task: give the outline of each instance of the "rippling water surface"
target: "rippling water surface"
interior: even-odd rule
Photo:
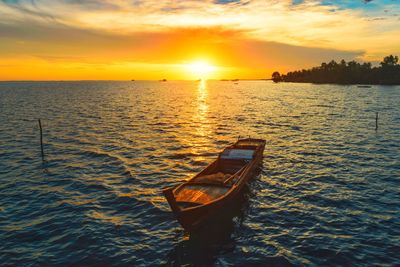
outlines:
[[[57,266],[74,265],[97,266],[211,265],[220,266],[302,266],[400,265],[400,87],[385,87],[359,88],[355,86],[296,84],[275,84],[263,81],[234,83],[217,81],[201,82],[138,82],[40,82],[0,83],[0,263],[6,266]],[[193,241],[174,219],[160,189],[176,183],[198,172],[214,159],[219,151],[240,135],[267,139],[262,172],[251,182],[234,221],[205,236],[206,242]],[[41,162],[37,118],[41,118],[44,131],[46,163]],[[375,132],[375,112],[379,112],[379,130]]]

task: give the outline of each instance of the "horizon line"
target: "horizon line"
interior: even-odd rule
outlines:
[[[268,81],[273,79],[271,78],[245,78],[239,79],[241,78],[227,79],[224,78],[220,79],[173,79],[164,81],[161,79],[131,79],[133,80],[125,79],[73,79],[69,80],[65,79],[45,80],[0,80],[0,82],[68,82],[89,81],[124,81],[128,82],[143,81],[155,81],[159,82],[178,81],[193,81],[197,82],[202,80],[207,81]]]

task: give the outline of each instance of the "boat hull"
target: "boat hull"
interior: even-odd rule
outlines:
[[[191,232],[196,231],[211,223],[215,223],[222,216],[226,213],[227,209],[232,208],[232,204],[237,200],[242,193],[243,189],[247,182],[255,176],[262,164],[263,154],[265,143],[261,150],[257,151],[255,156],[241,177],[240,182],[233,186],[225,196],[217,200],[207,204],[185,209],[180,209],[174,200],[173,193],[174,188],[170,188],[163,190],[164,194],[167,199],[176,218],[185,230]]]

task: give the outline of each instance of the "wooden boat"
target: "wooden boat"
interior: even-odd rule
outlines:
[[[249,179],[253,177],[258,168],[262,163],[263,152],[265,147],[265,140],[248,138],[246,139],[240,139],[232,145],[227,147],[219,154],[217,159],[208,166],[202,171],[189,180],[174,187],[164,189],[163,192],[175,216],[181,225],[188,231],[193,231],[210,221],[219,214],[223,213],[224,209],[238,197],[243,187]]]

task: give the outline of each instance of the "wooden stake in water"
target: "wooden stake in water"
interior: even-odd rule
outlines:
[[[40,132],[40,139],[41,151],[42,161],[44,161],[44,156],[43,141],[42,128],[41,121],[39,118],[38,120]]]
[[[375,129],[377,132],[378,128],[378,112],[376,112],[376,127]]]

